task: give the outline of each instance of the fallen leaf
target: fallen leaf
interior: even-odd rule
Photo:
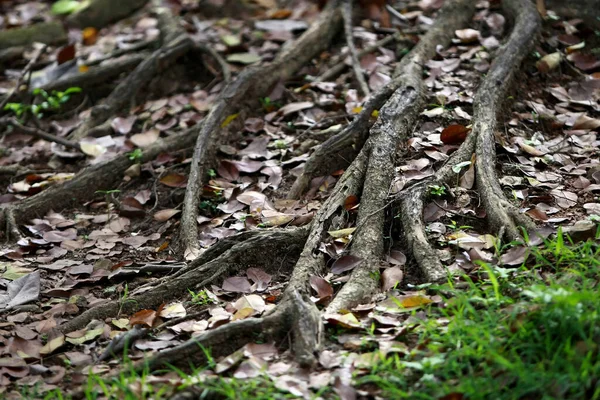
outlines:
[[[175,209],[166,209],[164,210],[158,211],[158,212],[154,214],[154,218],[156,221],[163,222],[167,221],[169,219],[182,211]]]
[[[399,267],[395,266],[395,267],[386,268],[382,274],[382,287],[383,293],[391,289],[401,282],[403,278],[403,270]]]
[[[227,56],[227,60],[228,62],[244,64],[252,64],[261,61],[261,59],[260,55],[251,53],[235,53]]]
[[[111,126],[115,132],[125,135],[131,132],[133,125],[137,119],[137,116],[130,116],[126,118],[118,117],[114,118],[111,123]]]
[[[160,131],[157,129],[151,129],[145,132],[136,134],[131,136],[130,141],[136,146],[141,148],[146,147],[156,142],[160,135]]]
[[[163,176],[160,180],[160,182],[165,185],[171,187],[179,188],[186,187],[187,185],[187,176],[176,173],[171,173],[165,176]]]
[[[455,125],[451,125],[445,128],[442,132],[440,136],[440,140],[445,144],[458,144],[464,142],[467,136],[471,129],[466,127],[462,125],[457,124]]]
[[[337,239],[340,238],[345,238],[351,235],[356,229],[356,227],[351,227],[353,228],[348,228],[332,231],[328,231],[328,234],[332,237]]]
[[[60,65],[64,63],[74,59],[76,53],[75,44],[71,44],[64,46],[58,50],[56,57],[57,64]]]
[[[313,102],[296,102],[292,103],[289,103],[279,109],[278,112],[284,115],[288,115],[305,109],[311,108],[315,105],[314,104]]]
[[[333,296],[333,288],[331,284],[326,280],[320,277],[316,276],[311,276],[309,280],[311,286],[317,294],[319,302],[327,299]]]
[[[224,128],[228,126],[234,120],[238,117],[239,113],[235,113],[226,117],[225,119],[221,124],[221,128]]]
[[[40,291],[40,274],[38,270],[18,278],[7,284],[7,290],[6,294],[0,293],[0,307],[5,308],[10,308],[38,300]]]
[[[145,325],[149,327],[153,327],[154,323],[155,323],[158,316],[157,311],[148,309],[144,309],[137,312],[130,318],[129,322],[131,326],[140,325]]]
[[[243,277],[230,277],[225,279],[222,285],[222,289],[229,292],[244,293],[251,293],[252,289],[251,285],[247,278]]]
[[[339,274],[353,269],[361,263],[363,259],[359,257],[351,255],[345,255],[336,260],[333,264],[331,268],[331,272],[335,274]]]
[[[455,31],[455,35],[459,38],[462,43],[472,43],[478,41],[480,38],[480,32],[476,30],[469,28]]]
[[[98,36],[98,31],[96,28],[92,27],[88,27],[84,29],[83,28],[82,35],[83,43],[84,45],[89,46],[93,45],[97,42]]]

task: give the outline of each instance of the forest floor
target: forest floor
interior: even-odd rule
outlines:
[[[473,1],[468,0],[371,2],[331,1],[322,9],[308,0],[209,1],[132,1],[140,6],[107,22],[83,17],[77,1],[0,1],[0,311],[0,398],[173,399],[212,398],[243,399],[313,398],[454,399],[600,399],[600,228],[600,102],[600,30],[549,11],[543,18],[529,0]],[[44,26],[58,31],[26,35]]]

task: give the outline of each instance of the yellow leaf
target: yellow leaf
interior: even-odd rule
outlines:
[[[373,110],[373,112],[371,114],[372,117],[377,118],[379,115],[379,110]]]
[[[78,66],[78,70],[81,74],[82,73],[88,72],[89,68],[89,66],[83,64]]]
[[[354,228],[349,228],[333,231],[328,231],[328,234],[334,238],[343,238],[348,236],[352,234],[356,229],[356,227],[352,227]]]
[[[255,311],[253,308],[247,307],[248,308],[243,308],[237,311],[234,315],[232,319],[232,321],[239,320],[247,318],[252,315]]]
[[[357,114],[359,114],[363,109],[363,107],[362,106],[359,106],[352,108],[352,113]]]
[[[228,126],[232,121],[236,119],[239,114],[240,113],[236,113],[231,115],[230,115],[225,119],[221,125],[221,128],[224,128]]]
[[[408,308],[417,307],[432,303],[432,300],[427,297],[420,295],[416,295],[412,296],[407,296],[398,300],[403,307]]]

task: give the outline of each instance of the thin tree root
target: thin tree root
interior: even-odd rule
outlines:
[[[382,107],[395,90],[395,85],[390,84],[385,86],[372,95],[356,118],[340,132],[331,137],[316,148],[307,161],[301,174],[295,181],[288,193],[288,199],[298,199],[306,192],[312,179],[318,176],[327,175],[337,170],[347,167],[362,148],[368,136],[368,130],[373,119],[372,115]]]
[[[362,95],[367,96],[371,93],[364,76],[360,63],[356,47],[354,43],[353,36],[352,11],[353,11],[352,0],[344,0],[344,3],[342,7],[342,13],[344,25],[344,30],[346,41],[351,59],[353,71],[356,79],[359,85],[359,88]]]
[[[372,274],[379,270],[379,266],[384,254],[384,241],[383,234],[388,193],[395,173],[396,149],[409,138],[419,112],[424,104],[425,88],[422,78],[423,64],[435,55],[436,45],[448,45],[454,31],[467,24],[474,11],[473,3],[466,0],[456,0],[446,3],[435,23],[429,31],[400,63],[395,72],[394,81],[398,81],[398,88],[380,111],[378,120],[371,130],[369,139],[365,147],[369,154],[367,171],[357,221],[357,227],[351,246],[351,254],[362,259],[362,263],[353,270],[349,280],[337,294],[327,308],[326,313],[334,313],[344,309],[349,309],[370,298],[379,288],[378,274]]]
[[[284,80],[288,78],[329,44],[336,32],[340,21],[338,1],[329,3],[318,19],[299,39],[283,50],[271,64],[246,70],[224,89],[219,99],[204,120],[204,123],[199,132],[195,148],[185,196],[181,221],[180,240],[182,246],[181,251],[188,260],[196,258],[201,252],[198,242],[198,232],[196,219],[198,212],[198,204],[208,169],[212,165],[219,143],[227,134],[227,126],[224,122],[227,118],[238,113],[246,104],[255,102],[280,80]]]

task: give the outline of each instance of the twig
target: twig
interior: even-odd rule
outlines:
[[[389,4],[385,4],[387,5],[385,6],[388,11],[388,12],[401,21],[406,22],[408,22],[408,19],[402,14],[390,5]]]
[[[205,53],[209,55],[214,58],[217,63],[218,63],[223,75],[223,79],[225,83],[229,83],[231,80],[231,72],[229,67],[227,63],[219,53],[215,50],[209,46],[202,45],[195,42],[195,49],[200,52]]]
[[[72,142],[68,140],[51,134],[44,131],[40,129],[28,127],[23,125],[15,118],[10,118],[8,122],[24,133],[36,136],[48,141],[57,143],[69,148],[71,148],[81,152],[81,148],[79,144]]]
[[[15,85],[13,88],[0,103],[0,111],[4,109],[5,105],[8,103],[11,98],[19,89],[25,76],[29,73],[39,58],[45,50],[47,46],[43,45],[24,68],[19,76]]]
[[[323,82],[331,80],[337,76],[346,68],[346,64],[344,63],[344,59],[348,54],[344,54],[339,57],[335,59],[333,63],[333,67],[327,70],[321,75],[314,80],[314,82]],[[390,35],[380,40],[358,52],[358,57],[359,59],[365,55],[372,53],[379,48],[384,46],[394,41],[398,41],[404,36],[399,32],[395,33],[397,34]]]
[[[344,23],[344,29],[346,41],[350,54],[353,71],[359,85],[360,91],[364,96],[368,96],[370,92],[361,67],[357,51],[353,40],[352,11],[352,0],[345,0],[344,4],[342,8],[342,12]]]

